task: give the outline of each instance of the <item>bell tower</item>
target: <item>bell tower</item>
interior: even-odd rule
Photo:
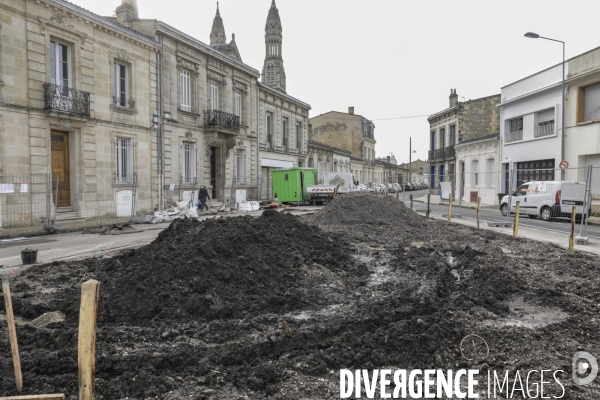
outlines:
[[[268,15],[265,30],[265,41],[266,55],[262,73],[262,83],[286,93],[286,79],[282,55],[282,27],[279,13],[274,0],[272,0],[272,4]]]

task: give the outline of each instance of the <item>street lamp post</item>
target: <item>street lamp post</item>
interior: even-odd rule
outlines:
[[[564,107],[565,99],[565,42],[558,40],[540,36],[539,34],[532,32],[528,32],[523,36],[530,38],[536,39],[540,38],[561,43],[563,48],[562,74],[562,91],[561,114],[561,160],[558,162],[562,162],[564,160],[565,144],[564,146],[565,126],[565,105]],[[564,169],[561,168],[561,180],[564,180]]]

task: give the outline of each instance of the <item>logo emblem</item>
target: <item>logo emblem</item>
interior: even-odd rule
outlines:
[[[572,362],[572,377],[575,384],[582,386],[588,385],[590,383],[595,379],[598,374],[598,364],[596,358],[589,353],[584,351],[579,351],[574,354]],[[582,377],[589,371],[587,370],[591,370],[587,377]]]

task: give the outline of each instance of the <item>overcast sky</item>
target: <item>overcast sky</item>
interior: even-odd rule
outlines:
[[[599,46],[598,23],[600,0],[505,0],[501,2],[485,0],[368,0],[276,0],[283,26],[283,55],[287,78],[287,93],[312,105],[311,117],[333,110],[346,112],[349,105],[376,124],[376,156],[384,156],[392,151],[401,162],[408,161],[409,136],[413,138],[414,158],[427,159],[429,125],[425,117],[409,119],[383,119],[432,114],[447,108],[450,88],[456,88],[460,101],[479,98],[499,93],[501,87],[560,62],[562,58],[562,44],[540,39],[529,39],[522,36],[528,31],[567,42],[566,55],[570,58]],[[234,32],[243,61],[261,71],[264,58],[264,28],[271,0],[220,0],[220,9],[229,42]],[[207,43],[216,9],[216,1],[198,0],[138,0],[140,17],[159,19]],[[97,14],[111,16],[122,0],[70,0]]]

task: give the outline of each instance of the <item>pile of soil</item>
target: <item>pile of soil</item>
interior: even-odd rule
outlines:
[[[393,196],[375,196],[366,192],[354,192],[349,194],[340,195],[319,212],[311,216],[306,219],[308,223],[324,227],[335,225],[355,226],[358,225],[376,225],[399,224],[407,225],[411,227],[418,226],[418,222],[419,217],[406,207]]]
[[[341,196],[317,214],[301,218],[271,211],[258,218],[217,219],[201,222],[177,220],[151,245],[115,258],[35,267],[15,279],[12,285],[16,315],[26,321],[18,330],[26,393],[64,392],[74,400],[77,393],[77,310],[81,282],[93,277],[101,281],[96,365],[97,399],[269,399],[339,399],[339,369],[419,368],[480,369],[483,377],[489,369],[512,372],[547,369],[567,371],[559,376],[570,398],[596,400],[600,394],[598,386],[576,387],[570,379],[571,357],[579,349],[600,355],[600,314],[600,262],[597,257],[577,252],[571,253],[553,245],[424,218],[407,210],[393,196],[355,195]],[[15,395],[6,328],[0,330],[0,394]],[[460,343],[468,334],[477,334],[487,342],[490,352],[469,360],[462,356]],[[26,322],[50,311],[62,311],[67,319],[39,327]],[[544,395],[561,395],[551,390]]]

